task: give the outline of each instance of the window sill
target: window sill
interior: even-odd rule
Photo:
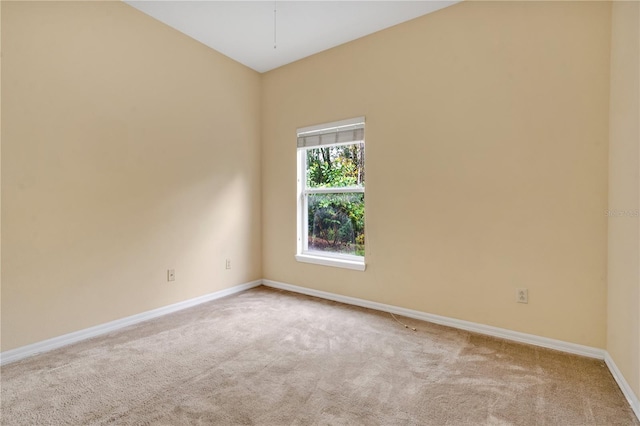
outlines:
[[[364,261],[347,260],[334,258],[315,256],[307,254],[299,254],[295,256],[296,260],[300,262],[316,264],[325,266],[329,266],[350,269],[354,270],[363,271],[366,269],[366,265]]]

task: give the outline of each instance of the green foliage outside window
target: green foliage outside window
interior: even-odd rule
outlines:
[[[364,192],[348,192],[335,194],[309,194],[308,199],[308,241],[310,250],[327,251],[364,256]],[[365,178],[364,169],[364,143],[325,147],[307,150],[307,188],[331,188],[364,187]]]

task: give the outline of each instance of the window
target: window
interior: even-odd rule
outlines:
[[[299,261],[360,270],[365,270],[365,166],[364,117],[298,129],[297,135],[298,163],[298,205],[297,209],[298,223],[298,243],[296,259]]]

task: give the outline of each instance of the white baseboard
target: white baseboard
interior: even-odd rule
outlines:
[[[399,307],[336,294],[293,285],[269,280],[262,280],[263,285],[270,287],[289,291],[343,303],[387,312],[468,331],[547,348],[578,355],[604,360],[623,393],[628,401],[636,416],[640,421],[640,402],[611,357],[609,353],[605,350],[563,341],[481,324],[422,312]]]
[[[637,418],[640,420],[640,401],[638,397],[630,386],[613,360],[608,352],[607,352],[605,356],[605,362],[614,378],[622,391],[634,412]]]
[[[247,290],[260,285],[263,281],[258,280],[251,282],[242,284],[201,296],[152,310],[88,328],[21,347],[0,353],[0,366],[23,359],[30,356],[45,352],[87,339],[91,338],[164,315],[188,308],[210,301]]]
[[[264,279],[250,282],[184,301],[110,322],[0,353],[0,366],[64,346],[101,335],[132,325],[174,312],[237,293],[262,285],[352,305],[383,311],[433,323],[482,334],[593,358],[604,360],[637,417],[640,419],[640,402],[611,357],[605,350],[500,328],[423,312],[366,300]]]
[[[352,305],[388,312],[399,315],[468,331],[547,348],[569,353],[603,360],[605,356],[605,350],[534,335],[457,319],[394,306],[336,294],[269,280],[262,280],[263,285],[271,287],[308,295]]]

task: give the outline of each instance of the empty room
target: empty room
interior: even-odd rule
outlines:
[[[0,417],[1,425],[237,425],[640,425],[640,1],[0,1],[1,86]]]

